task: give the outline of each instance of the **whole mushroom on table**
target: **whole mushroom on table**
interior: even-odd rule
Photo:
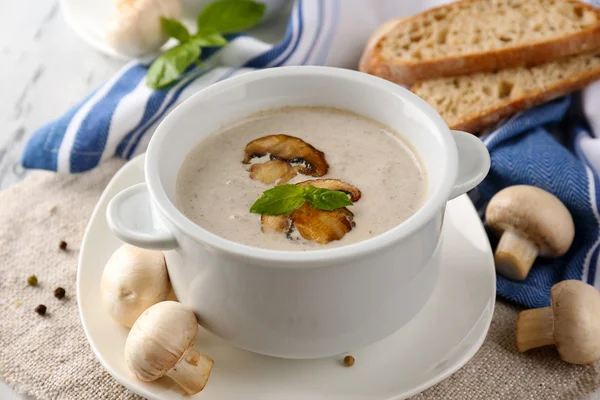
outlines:
[[[167,270],[164,256],[162,252],[138,248],[127,244],[115,251],[105,266],[101,282],[101,296],[105,307],[113,319],[129,329],[138,317],[149,307],[159,302],[174,298]]]
[[[214,363],[211,358],[201,353],[194,345],[198,329],[198,324],[195,314],[187,307],[177,302],[165,301],[154,305],[146,310],[137,320],[133,326],[128,336],[125,347],[125,357],[129,368],[141,381],[152,381],[164,376],[168,376],[176,382],[190,395],[200,392],[205,386],[209,378]]]
[[[576,364],[590,364],[600,359],[600,292],[590,285],[578,280],[566,280],[554,285],[551,290],[551,306],[541,308],[522,311],[519,315],[516,328],[516,340],[519,351],[523,352],[535,348],[552,345],[556,346],[560,356],[566,362]]]
[[[176,19],[181,17],[182,9],[180,0],[114,0],[115,11],[107,29],[107,39],[111,46],[121,54],[133,57],[138,57],[156,52],[166,43],[169,38],[163,30],[161,23],[161,17]]]
[[[537,256],[554,258],[564,255],[570,247],[573,241],[575,232],[573,219],[569,211],[561,201],[553,195],[537,187],[525,185],[517,185],[505,188],[492,197],[486,209],[486,221],[490,228],[500,235],[500,240],[496,249],[494,257],[497,272],[510,279],[520,281],[526,278]]]
[[[187,307],[175,301],[168,301],[175,298],[169,279],[163,252],[138,248],[127,244],[116,250],[105,266],[101,282],[101,293],[104,306],[113,319],[122,325],[131,329],[126,341],[125,354],[128,366],[138,379],[145,381],[152,381],[166,375],[172,378],[189,394],[195,394],[202,390],[208,381],[214,361],[194,347],[195,340],[198,330],[198,323],[195,314]]]

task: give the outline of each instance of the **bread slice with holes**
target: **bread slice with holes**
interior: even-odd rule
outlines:
[[[410,85],[420,80],[478,72],[487,72],[524,65],[536,65],[573,55],[581,54],[600,48],[600,10],[576,0],[465,0],[429,10],[415,16],[387,23],[376,32],[367,46],[359,66],[360,70],[400,84]]]
[[[435,108],[451,129],[463,130],[472,133],[476,133],[502,119],[515,113],[535,106],[580,89],[591,82],[600,79],[600,50],[593,53],[571,57],[532,67],[519,67],[491,73],[480,73],[422,81],[414,85],[411,90]]]

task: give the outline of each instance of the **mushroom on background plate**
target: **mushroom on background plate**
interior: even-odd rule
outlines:
[[[531,349],[551,345],[556,345],[560,356],[564,361],[575,364],[591,364],[600,358],[600,293],[592,286],[578,280],[567,280],[554,285],[551,290],[551,306],[542,308],[522,311],[519,315],[516,330],[517,347],[521,353]]]
[[[153,381],[166,375],[179,384],[188,394],[193,395],[203,390],[209,378],[214,361],[194,347],[195,339],[198,329],[196,316],[189,308],[177,302],[165,301],[154,305],[146,310],[137,320],[133,326],[128,336],[125,347],[125,357],[129,368],[137,378],[143,381]]]
[[[158,51],[168,39],[161,26],[161,17],[173,19],[179,19],[181,15],[181,7],[180,0],[115,0],[115,12],[110,21],[107,31],[107,39],[113,48],[122,54],[133,57],[141,56]]]
[[[496,249],[494,257],[496,269],[501,275],[514,280],[524,280],[538,255],[545,257],[555,258],[564,255],[571,246],[574,236],[574,224],[571,214],[561,201],[553,195],[536,187],[525,185],[518,185],[505,188],[492,197],[486,209],[486,220],[489,226],[500,235],[500,240]]]
[[[174,298],[167,270],[164,256],[162,252],[138,248],[125,244],[115,251],[107,263],[103,272],[101,283],[101,295],[103,303],[111,317],[124,326],[130,328],[141,314],[149,307],[159,302]]]

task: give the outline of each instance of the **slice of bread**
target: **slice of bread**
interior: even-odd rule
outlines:
[[[593,53],[563,59],[529,68],[519,67],[491,73],[479,73],[454,77],[442,78],[418,82],[410,90],[425,100],[438,111],[450,128],[475,133],[516,112],[527,109],[580,89],[589,83],[600,78],[600,50]]]
[[[371,35],[364,49],[359,62],[359,71],[365,72],[369,73],[369,69],[371,68],[371,64],[374,58],[374,53],[377,47],[379,42],[384,38],[386,34],[394,29],[399,22],[406,18],[399,17],[386,22],[382,25],[377,28],[375,32]]]
[[[429,10],[415,16],[388,23],[373,36],[359,67],[360,70],[408,86],[420,80],[478,72],[487,72],[524,65],[531,66],[590,51],[600,48],[600,10],[576,0],[465,0]]]

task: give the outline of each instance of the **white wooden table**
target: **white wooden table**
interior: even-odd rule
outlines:
[[[37,128],[60,115],[76,103],[120,68],[123,62],[102,55],[84,43],[67,25],[60,11],[58,0],[20,0],[4,4],[3,11],[0,15],[0,124],[2,130],[0,136],[0,189],[4,189],[24,177],[25,173],[18,163],[26,139]]]
[[[20,154],[26,140],[38,127],[59,116],[118,70],[123,62],[101,55],[78,38],[67,25],[60,11],[58,0],[26,0],[12,1],[4,0],[0,20],[0,186],[1,190],[22,179],[26,174],[19,165]],[[0,381],[0,400],[23,400],[28,398],[14,393],[4,382]]]
[[[20,155],[26,140],[37,128],[60,115],[83,98],[120,68],[124,62],[104,56],[88,46],[71,31],[60,12],[58,0],[22,0],[10,2],[4,0],[6,4],[0,15],[0,126],[0,191],[25,177],[26,173],[19,165]],[[4,382],[0,381],[0,400],[24,400],[29,398],[16,394]],[[600,400],[600,392],[588,397],[588,400]]]

